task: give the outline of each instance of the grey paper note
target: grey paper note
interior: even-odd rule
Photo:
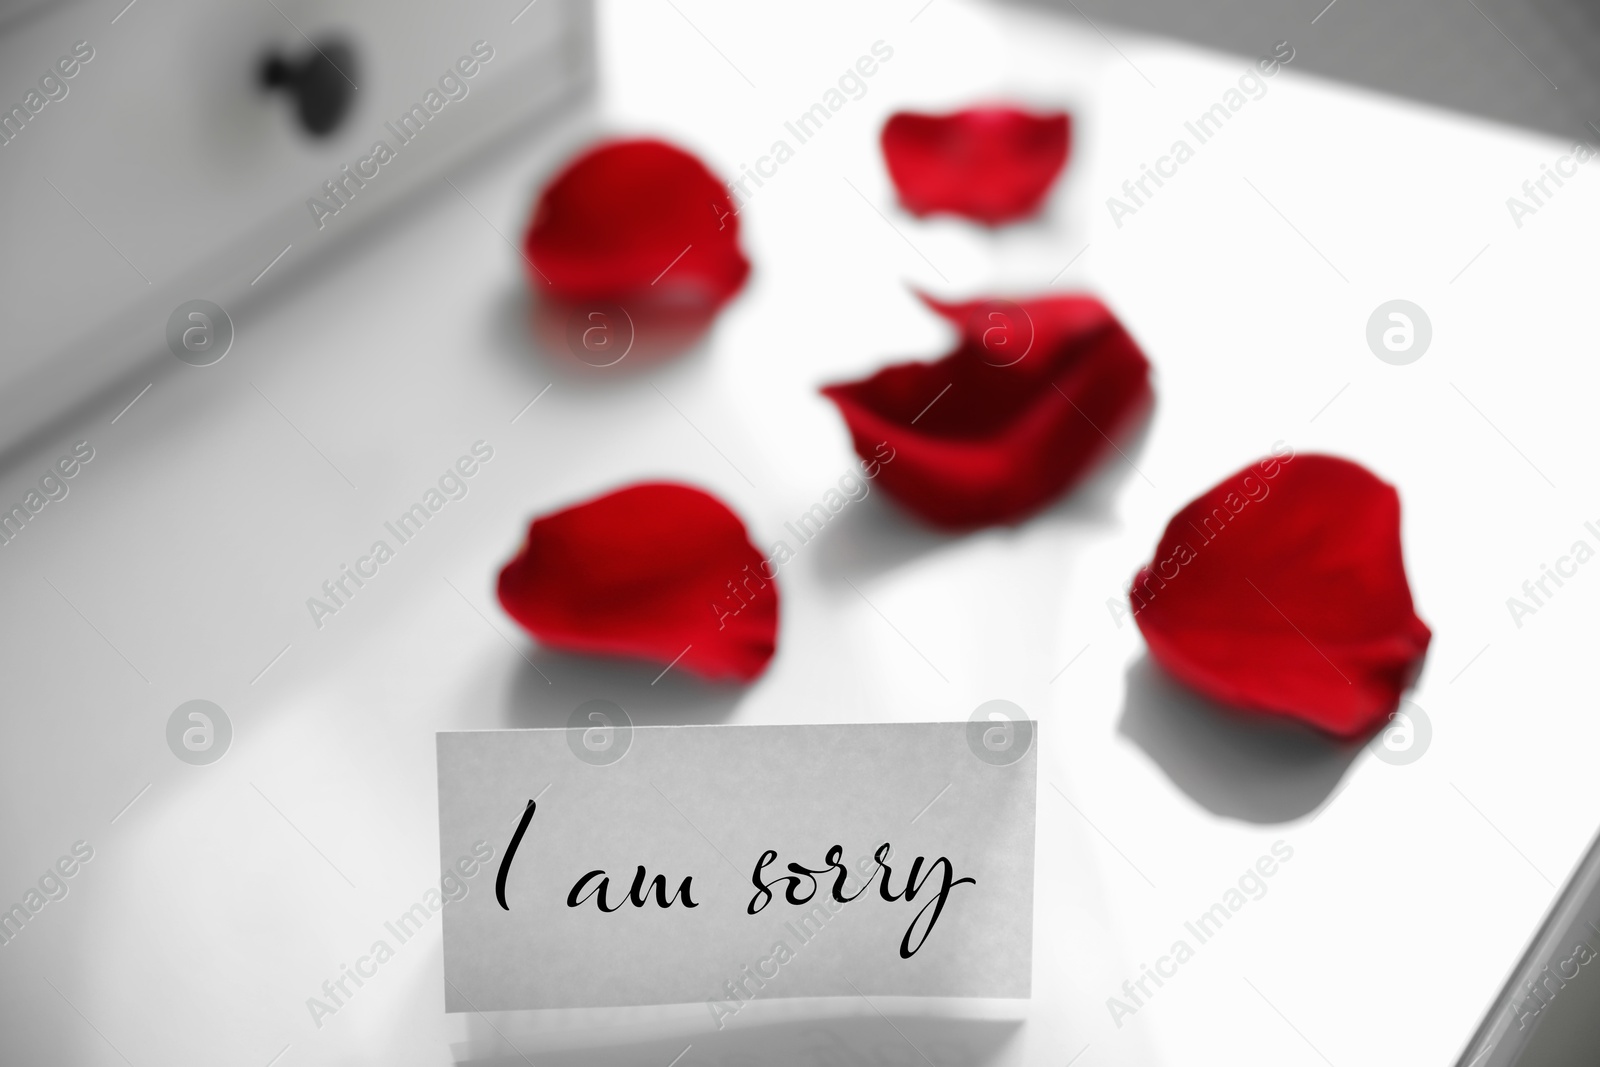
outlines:
[[[1002,727],[964,722],[856,725],[619,727],[603,714],[589,728],[441,733],[438,737],[441,855],[446,865],[484,841],[493,850],[485,875],[504,875],[504,908],[488,879],[443,912],[446,1009],[459,1011],[731,1001],[756,997],[899,995],[1023,998],[1030,995],[1036,759],[1035,723]]]

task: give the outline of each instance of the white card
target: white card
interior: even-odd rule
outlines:
[[[751,998],[886,995],[1024,998],[1030,996],[1037,725],[1028,720],[856,725],[727,725],[630,727],[616,706],[597,700],[574,711],[572,728],[438,734],[441,857],[448,870],[459,856],[490,855],[473,891],[443,909],[447,1011],[468,1011],[705,1002],[719,1018]]]

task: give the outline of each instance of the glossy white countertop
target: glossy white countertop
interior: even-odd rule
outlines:
[[[80,839],[94,854],[0,956],[0,1059],[83,1064],[633,1064],[762,1063],[915,1062],[1007,1064],[1445,1064],[1456,1056],[1600,818],[1584,759],[1600,742],[1593,704],[1600,568],[1583,568],[1518,628],[1504,602],[1600,520],[1593,480],[1593,233],[1600,207],[1590,164],[1516,227],[1504,203],[1571,146],[1298,75],[1291,62],[1120,229],[1104,203],[1225,93],[1249,63],[1054,16],[966,0],[817,7],[759,19],[741,6],[677,1],[601,5],[601,98],[546,145],[512,144],[384,218],[330,258],[277,271],[265,300],[236,315],[234,348],[215,366],[193,369],[165,354],[0,473],[0,500],[10,503],[80,440],[95,456],[0,556],[0,653],[6,692],[0,903],[10,904]],[[437,922],[317,1029],[304,1003],[438,878],[435,730],[564,724],[573,706],[596,696],[622,703],[638,723],[962,720],[983,700],[1010,698],[1040,720],[1034,995],[1030,1001],[757,1001],[719,1033],[704,1005],[445,1016]],[[874,493],[784,567],[778,656],[749,688],[709,686],[647,665],[604,664],[537,649],[497,607],[492,581],[533,515],[646,476],[688,479],[724,497],[765,545],[853,463],[845,429],[818,385],[942,351],[949,338],[909,287],[956,296],[1090,288],[1119,314],[1153,361],[1158,404],[1146,434],[1078,493],[1021,526],[953,538],[921,531]],[[1414,699],[1432,721],[1431,747],[1408,766],[1220,718],[1157,676],[1134,627],[1107,611],[1179,505],[1279,442],[1357,459],[1400,488],[1412,591],[1435,636]],[[675,359],[596,370],[539,349],[515,241],[543,177],[596,130],[664,134],[729,176],[757,157],[879,39],[894,58],[760,189],[741,215],[753,275],[701,345]],[[915,221],[895,207],[875,139],[887,113],[1000,98],[1073,109],[1074,155],[1043,220],[994,233],[951,220]],[[479,439],[495,454],[455,501],[320,630],[304,602]],[[1105,1005],[1281,840],[1294,857],[1120,1028]],[[163,733],[174,707],[199,697],[224,707],[235,731],[227,756],[206,767],[175,760]],[[1432,319],[1432,348],[1408,367],[1379,362],[1363,336],[1373,308],[1395,297],[1417,302]]]

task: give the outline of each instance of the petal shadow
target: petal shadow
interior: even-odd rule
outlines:
[[[574,654],[536,646],[527,651],[528,662],[516,671],[508,688],[503,713],[503,728],[565,727],[573,710],[591,699],[607,699],[625,709],[635,726],[658,725],[711,724],[727,722],[749,686],[740,684],[709,682],[674,667],[663,673],[662,665],[627,659]]]
[[[558,375],[565,384],[603,388],[620,379],[638,378],[660,368],[664,363],[702,357],[708,349],[706,342],[720,308],[698,305],[627,305],[601,300],[572,305],[531,291],[525,285],[508,289],[495,306],[492,326],[498,346],[520,360],[531,354],[545,371]]]
[[[1297,722],[1223,707],[1192,691],[1162,670],[1147,653],[1131,664],[1126,677],[1126,699],[1117,730],[1147,754],[1185,794],[1212,813],[1248,822],[1270,824],[1292,821],[1314,812],[1337,792],[1352,761],[1366,747],[1363,743],[1335,741]]]
[[[770,1023],[741,1024],[738,1020],[711,1034],[680,1035],[649,1040],[539,1051],[534,1038],[522,1038],[513,1046],[506,1035],[475,1018],[469,1019],[470,1042],[455,1047],[456,1064],[478,1067],[527,1067],[521,1050],[526,1048],[542,1067],[582,1067],[586,1065],[669,1064],[692,1044],[701,1063],[758,1064],[768,1067],[839,1067],[858,1064],[895,1064],[952,1063],[979,1067],[996,1062],[1024,1025],[1018,1020],[965,1020],[922,1016],[837,1015],[824,1006],[831,1002],[819,1000],[813,1017]],[[629,1014],[626,1009],[617,1009],[616,1024]],[[615,1025],[615,1032],[626,1033],[626,1026]]]

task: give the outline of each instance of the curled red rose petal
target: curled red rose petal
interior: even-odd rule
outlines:
[[[1227,478],[1179,511],[1166,527],[1153,562],[1139,572],[1129,593],[1134,616],[1155,660],[1177,678],[1214,700],[1241,708],[1299,719],[1337,738],[1357,738],[1377,730],[1396,709],[1401,694],[1416,678],[1432,634],[1415,613],[1402,558],[1399,497],[1395,489],[1358,464],[1334,457],[1275,450],[1274,455]]]
[[[523,243],[533,285],[567,302],[613,300],[623,303],[719,306],[742,286],[750,267],[738,245],[738,218],[724,185],[693,155],[659,140],[641,139],[607,142],[580,155],[549,183],[540,197]]]
[[[894,460],[884,463],[877,482],[899,503],[932,525],[954,529],[1017,521],[1060,495],[1084,476],[1096,460],[1135,424],[1150,404],[1149,363],[1125,329],[1101,302],[1089,296],[1050,296],[1016,303],[997,299],[950,305],[928,302],[962,330],[960,348],[942,360],[893,365],[864,380],[827,386],[821,391],[836,404],[849,427],[857,454],[869,460],[884,441],[894,450]]]
[[[569,651],[626,656],[677,666],[710,679],[754,680],[775,652],[778,611],[778,588],[738,517],[716,498],[691,486],[644,482],[533,520],[524,546],[499,574],[498,596],[507,613],[544,644]]]
[[[893,115],[882,130],[881,143],[888,169],[905,209],[918,216],[944,211],[994,225],[1035,214],[1068,158],[1071,120],[1065,112],[1035,114],[1009,107],[988,107],[941,115],[901,112]]]

